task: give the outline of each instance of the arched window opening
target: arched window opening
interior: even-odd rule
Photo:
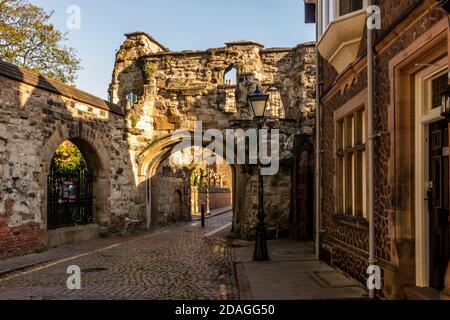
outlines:
[[[127,103],[129,107],[133,107],[135,103],[136,103],[138,99],[138,95],[134,92],[132,91],[127,95],[126,100],[127,98]]]
[[[235,67],[231,67],[228,71],[225,72],[224,79],[224,84],[227,85],[237,85],[238,81],[237,80],[237,70]]]
[[[113,92],[112,90],[108,90],[107,94],[107,98],[108,102],[112,103],[115,101],[113,101],[114,99]]]

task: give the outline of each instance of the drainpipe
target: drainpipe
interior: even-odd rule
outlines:
[[[322,9],[322,0],[317,0],[316,17],[316,161],[316,175],[315,179],[316,183],[315,198],[316,207],[315,214],[316,225],[315,232],[315,256],[316,260],[320,260],[320,247],[321,225],[321,139],[321,132],[320,128],[321,123],[320,102],[320,65],[319,67],[320,56],[318,48],[318,42],[322,34],[322,16],[323,18]]]
[[[369,174],[368,180],[369,186],[369,193],[368,197],[369,207],[368,211],[369,219],[369,265],[376,265],[375,252],[375,230],[374,207],[374,140],[375,136],[373,118],[374,118],[373,103],[374,90],[373,83],[373,61],[374,57],[373,46],[373,31],[371,28],[367,28],[367,53],[368,99],[368,132],[369,142],[368,140]],[[371,299],[375,298],[375,290],[370,290],[369,294]],[[368,0],[368,6],[372,5],[372,0]]]

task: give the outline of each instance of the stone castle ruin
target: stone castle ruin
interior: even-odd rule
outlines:
[[[306,231],[300,227],[309,218],[312,206],[306,198],[308,186],[306,180],[312,169],[315,99],[315,49],[312,43],[290,48],[265,49],[261,44],[249,41],[229,42],[225,47],[199,51],[172,52],[146,33],[129,33],[117,54],[107,102],[85,93],[0,61],[0,256],[17,255],[44,246],[54,246],[132,229],[144,229],[191,218],[192,208],[190,179],[195,168],[191,166],[175,167],[170,159],[176,144],[171,135],[178,129],[193,131],[196,122],[201,121],[204,130],[248,129],[256,127],[247,104],[247,95],[255,91],[257,85],[270,94],[269,111],[271,128],[280,129],[280,169],[277,175],[265,177],[265,206],[270,235],[293,235],[304,238]],[[67,139],[76,145],[86,160],[92,179],[91,200],[93,223],[49,230],[47,223],[50,205],[49,190],[49,168],[55,149]],[[225,169],[216,167],[212,172],[228,180],[229,201],[223,186],[214,180],[218,202],[230,205],[234,211],[233,230],[238,237],[251,238],[254,234],[258,204],[258,173],[254,165],[231,164]],[[64,201],[64,188],[61,197]]]

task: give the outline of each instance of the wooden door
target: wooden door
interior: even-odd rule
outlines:
[[[438,290],[444,289],[444,279],[446,270],[449,260],[450,237],[449,230],[449,158],[448,149],[449,145],[448,132],[448,125],[446,121],[442,121],[430,125],[429,136],[429,159],[430,179],[428,195],[430,236],[430,286]]]

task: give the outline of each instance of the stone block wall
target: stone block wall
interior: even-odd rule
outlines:
[[[165,226],[174,223],[188,220],[191,218],[190,211],[190,197],[189,184],[190,170],[176,169],[170,167],[167,162],[165,162],[159,169],[157,175],[157,183],[158,187],[157,191],[158,195],[158,219],[157,224],[160,226]]]
[[[203,130],[217,129],[223,132],[227,129],[246,129],[255,127],[247,102],[247,95],[255,90],[258,83],[265,92],[270,90],[271,98],[269,108],[273,127],[280,130],[281,140],[281,159],[286,163],[292,161],[294,135],[312,136],[314,131],[315,81],[315,49],[312,43],[301,45],[295,48],[266,49],[260,44],[250,41],[229,42],[222,48],[214,48],[202,51],[189,51],[173,52],[161,49],[156,50],[147,43],[153,39],[144,33],[135,33],[127,38],[118,52],[110,90],[115,102],[124,108],[130,132],[128,141],[136,175],[140,176],[142,181],[152,180],[159,165],[158,156],[159,152],[171,152],[170,136],[178,129],[194,130],[196,121],[202,121]],[[235,185],[241,192],[235,192],[234,210],[237,217],[235,230],[243,236],[250,236],[254,231],[257,210],[253,200],[258,188],[254,170],[237,165],[232,168],[235,172]],[[267,179],[272,181],[266,203],[270,210],[270,224],[285,227],[292,208],[291,196],[293,187],[291,181],[292,163],[286,165],[277,176]],[[232,68],[237,69],[237,84],[233,85],[224,82],[225,74]],[[131,106],[126,97],[131,91],[138,96],[137,102]]]
[[[110,230],[121,230],[126,216],[135,219],[143,219],[138,210],[137,187],[131,165],[131,159],[128,150],[126,127],[121,109],[102,100],[75,89],[0,61],[0,256],[11,256],[29,252],[46,245],[47,221],[47,181],[50,164],[56,148],[63,142],[70,139],[79,147],[87,161],[96,167],[95,197],[94,202],[95,222]]]
[[[315,53],[313,43],[285,49],[264,49],[262,45],[249,41],[227,43],[225,47],[199,51],[171,52],[147,34],[138,32],[129,34],[117,54],[110,91],[111,102],[104,101],[74,88],[69,87],[0,61],[0,256],[21,254],[46,245],[47,229],[47,179],[51,161],[56,148],[66,140],[72,141],[81,151],[94,170],[94,219],[105,233],[123,231],[130,222],[142,226],[148,225],[155,209],[148,207],[148,188],[155,190],[151,204],[160,203],[164,222],[171,220],[174,212],[173,197],[181,192],[181,203],[189,198],[186,189],[178,176],[165,176],[157,183],[158,170],[174,145],[169,139],[176,129],[194,130],[195,121],[203,121],[203,131],[210,129],[249,129],[255,126],[247,105],[247,94],[254,91],[259,83],[265,91],[271,90],[270,114],[275,117],[270,124],[281,132],[281,159],[286,163],[292,160],[294,136],[313,134],[314,112]],[[257,191],[257,173],[250,166],[234,165],[233,170],[234,187],[237,191],[233,201],[238,233],[244,236],[251,236],[256,219],[255,195]],[[270,224],[279,226],[291,209],[291,198],[286,196],[291,187],[291,164],[286,164],[277,176],[267,178],[269,185],[266,205],[270,213]],[[237,85],[229,85],[224,82],[224,75],[232,66],[237,70]],[[137,101],[133,104],[126,100],[130,93],[137,96]],[[180,212],[186,212],[183,204]]]

